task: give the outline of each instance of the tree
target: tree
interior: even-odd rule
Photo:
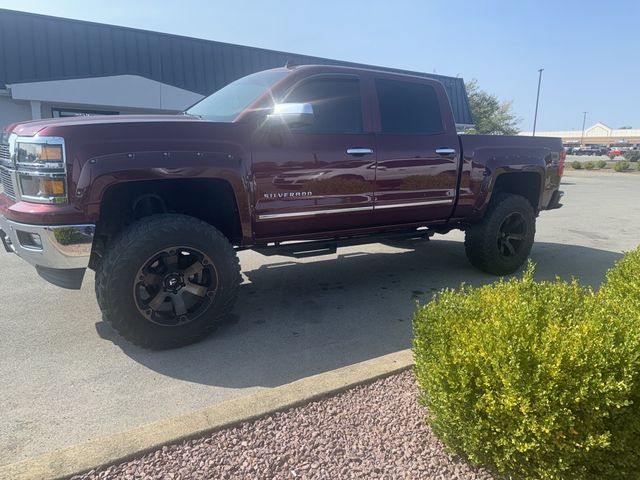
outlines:
[[[473,79],[465,84],[469,100],[472,116],[476,126],[469,133],[500,135],[516,135],[519,131],[517,125],[520,121],[512,110],[512,101],[508,101],[500,102],[496,96],[482,90],[478,87],[477,80]]]

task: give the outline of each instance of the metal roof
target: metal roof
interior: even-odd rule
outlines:
[[[130,74],[144,77],[204,95],[208,95],[234,80],[253,72],[281,66],[288,62],[296,64],[320,64],[370,68],[435,78],[444,84],[449,96],[457,124],[473,124],[463,79],[438,75],[362,64],[212,41],[156,32],[9,10],[0,8],[0,86],[17,83]]]

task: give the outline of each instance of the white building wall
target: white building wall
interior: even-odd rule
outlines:
[[[0,94],[0,129],[9,124],[27,120],[31,120],[31,107],[30,102],[18,102],[9,97]]]
[[[593,137],[600,139],[607,138],[614,142],[624,139],[636,138],[640,137],[640,129],[613,129],[602,123],[599,122],[585,129],[583,134],[582,130],[560,131],[537,131],[535,136],[550,137],[560,137],[564,139],[579,139],[584,137],[585,141]],[[533,132],[522,132],[518,135],[531,136]]]

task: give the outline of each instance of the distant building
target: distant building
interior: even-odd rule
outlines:
[[[536,136],[561,137],[564,143],[580,143],[583,137],[583,144],[591,144],[618,145],[627,144],[631,145],[636,144],[640,144],[640,129],[613,129],[602,123],[598,123],[584,130],[584,137],[582,135],[582,130],[560,131],[536,131]],[[520,135],[532,135],[532,132],[521,132]]]
[[[292,64],[325,64],[372,68],[434,78],[444,85],[451,102],[456,123],[462,126],[473,124],[463,79],[432,74],[364,65],[329,59],[230,44],[156,32],[0,9],[0,127],[13,122],[44,118],[94,114],[155,113],[177,113],[236,79],[257,71],[284,66],[288,62]]]

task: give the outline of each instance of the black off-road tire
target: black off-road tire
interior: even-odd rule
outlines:
[[[98,302],[105,320],[126,340],[141,347],[153,350],[171,349],[198,342],[210,334],[233,307],[241,280],[239,261],[233,247],[222,233],[210,225],[196,218],[175,214],[163,214],[143,218],[125,229],[109,246],[96,273],[95,288]],[[156,252],[176,246],[195,249],[206,254],[215,268],[217,275],[217,287],[215,295],[197,318],[183,325],[168,326],[155,323],[147,319],[138,309],[133,288],[140,268]]]
[[[525,197],[519,195],[503,193],[498,193],[491,201],[482,222],[466,228],[465,245],[466,254],[471,264],[482,271],[496,275],[505,275],[513,273],[520,269],[529,256],[535,237],[535,224],[536,216],[531,204]],[[504,255],[498,240],[505,221],[511,218],[521,219],[526,231],[514,254]]]

